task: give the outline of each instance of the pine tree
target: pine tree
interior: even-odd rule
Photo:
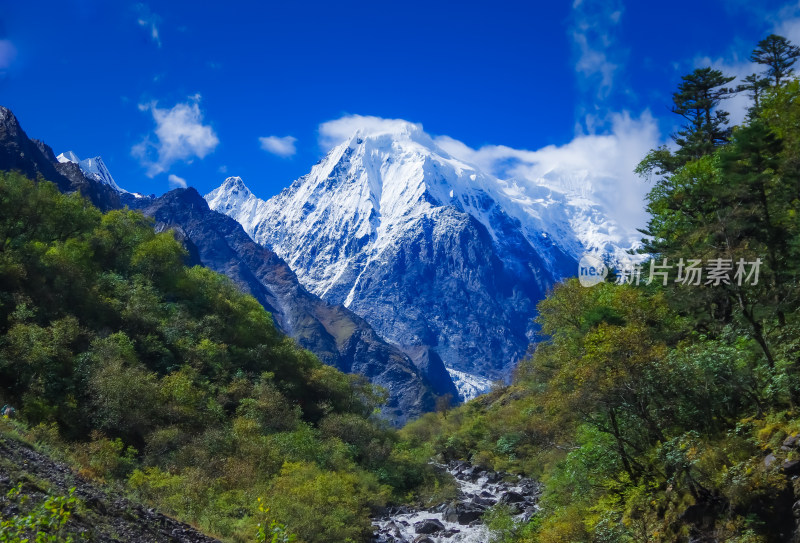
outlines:
[[[769,79],[760,76],[754,73],[744,78],[744,84],[739,84],[736,88],[736,92],[747,92],[753,103],[748,112],[748,117],[753,120],[760,110],[762,98],[766,90],[770,85]]]
[[[722,100],[728,97],[736,91],[724,86],[736,78],[726,76],[721,72],[708,67],[697,69],[692,73],[682,77],[683,81],[673,95],[674,104],[672,111],[688,121],[672,138],[680,147],[676,154],[685,161],[702,157],[713,152],[716,146],[726,142],[730,135],[730,128],[726,127],[729,114],[717,108]]]
[[[766,74],[768,78],[774,80],[774,86],[777,87],[794,72],[792,67],[800,56],[800,47],[793,45],[787,38],[773,34],[759,42],[757,47],[752,53],[750,59],[753,62],[765,65],[768,67]]]

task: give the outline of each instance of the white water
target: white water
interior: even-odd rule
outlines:
[[[475,526],[466,526],[444,520],[442,513],[434,513],[427,511],[421,511],[416,513],[396,516],[392,520],[385,522],[381,521],[373,523],[380,528],[388,528],[394,539],[379,536],[376,541],[380,543],[385,543],[397,541],[402,542],[413,542],[419,535],[414,528],[415,523],[428,519],[437,519],[445,526],[446,530],[459,531],[450,537],[441,536],[435,533],[427,536],[436,543],[443,543],[447,541],[466,543],[488,543],[490,537],[488,528],[482,524]]]
[[[444,508],[439,507],[440,511],[432,510],[422,510],[393,515],[374,520],[373,525],[377,527],[376,543],[401,543],[412,542],[421,535],[415,529],[415,523],[430,519],[434,519],[442,523],[446,529],[426,536],[435,543],[455,542],[464,543],[489,543],[491,531],[479,520],[466,525],[445,520]],[[439,466],[455,477],[460,492],[458,503],[468,505],[481,495],[490,494],[493,500],[498,500],[506,493],[510,491],[525,495],[530,500],[528,504],[519,504],[531,508],[538,508],[535,503],[537,497],[530,494],[530,481],[517,477],[517,481],[490,483],[487,476],[483,476],[473,481],[459,472],[458,466]],[[526,514],[524,511],[514,517],[521,522],[525,519]]]

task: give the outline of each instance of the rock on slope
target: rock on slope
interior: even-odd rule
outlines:
[[[64,529],[79,540],[142,543],[160,542],[181,543],[213,543],[219,541],[201,533],[190,526],[97,487],[78,476],[67,467],[34,450],[26,444],[8,437],[0,436],[0,492],[3,496],[20,482],[24,482],[21,494],[31,501],[38,502],[46,500],[45,489],[52,495],[66,496],[70,488],[75,487],[74,496],[84,504],[79,515],[72,515]],[[4,509],[0,517],[16,513]]]

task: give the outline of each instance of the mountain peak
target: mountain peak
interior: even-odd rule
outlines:
[[[535,331],[531,324],[536,304],[554,283],[574,273],[577,260],[585,250],[615,242],[614,223],[590,200],[541,184],[523,184],[500,178],[448,152],[417,124],[404,121],[357,118],[323,127],[320,134],[334,144],[328,154],[305,175],[268,201],[260,200],[235,177],[205,197],[211,208],[236,219],[253,240],[274,251],[289,264],[304,286],[331,303],[341,303],[366,319],[385,337],[409,351],[420,346],[430,346],[449,368],[488,379],[499,378],[524,354]],[[494,323],[513,323],[499,330]]]
[[[70,162],[78,165],[86,177],[98,182],[109,186],[116,191],[120,193],[127,193],[130,192],[120,187],[114,180],[109,170],[100,156],[81,160],[75,152],[71,151],[67,151],[58,155],[56,158],[59,163],[66,163]]]
[[[384,122],[379,125],[373,126],[364,126],[356,128],[350,139],[363,139],[389,136],[397,139],[408,138],[424,133],[421,125],[407,121],[400,120]]]
[[[72,151],[67,151],[59,154],[56,158],[59,163],[63,163],[70,162],[78,164],[80,163],[79,157]]]
[[[355,149],[365,146],[375,149],[387,151],[412,148],[425,153],[431,153],[447,155],[444,151],[440,149],[429,135],[423,129],[421,125],[403,120],[397,120],[381,123],[374,126],[361,126],[352,131],[350,135],[344,139],[340,147]]]
[[[244,228],[251,237],[261,214],[260,201],[245,184],[240,176],[230,176],[218,187],[205,195],[205,199],[211,208],[226,214],[238,209],[242,214],[239,218],[243,224],[248,224]],[[252,223],[247,223],[249,216]]]
[[[229,176],[225,180],[219,188],[219,189],[232,190],[236,190],[241,191],[247,194],[252,193],[248,187],[245,184],[241,177],[237,176]]]
[[[237,176],[231,176],[226,178],[224,182],[205,196],[207,200],[223,199],[241,201],[247,200],[253,196],[252,192],[246,185],[241,177]]]

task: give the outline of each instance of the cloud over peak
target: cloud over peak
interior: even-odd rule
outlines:
[[[441,135],[432,137],[425,133],[421,125],[402,120],[350,115],[320,124],[319,130],[321,143],[327,148],[346,140],[357,132],[370,136],[407,131],[412,131],[416,140],[426,142],[459,160],[475,166],[487,174],[531,188],[544,186],[599,204],[605,213],[622,228],[627,239],[637,242],[641,236],[637,229],[646,226],[645,196],[650,187],[634,173],[634,169],[649,151],[662,143],[657,121],[647,110],[637,118],[625,111],[606,115],[602,124],[608,128],[601,132],[577,135],[574,139],[562,145],[550,145],[537,150],[519,149],[501,145],[486,145],[476,149],[452,137]]]
[[[187,188],[187,183],[185,179],[171,173],[168,177],[169,186],[172,188]]]
[[[400,119],[391,119],[373,116],[357,115],[347,115],[340,118],[322,123],[319,127],[319,139],[320,145],[324,150],[328,150],[348,139],[358,132],[363,136],[376,136],[384,134],[414,133],[423,134],[422,124],[414,123]]]
[[[457,140],[444,136],[435,137],[436,144],[454,157],[461,159],[500,179],[513,179],[520,183],[549,186],[566,193],[588,198],[600,204],[607,214],[619,224],[631,238],[639,238],[636,228],[642,228],[646,224],[645,196],[650,187],[632,171],[648,151],[661,143],[658,125],[648,110],[636,119],[627,112],[610,114],[607,123],[610,128],[603,133],[578,135],[572,140],[562,145],[549,145],[537,150],[517,149],[501,145],[486,145],[478,149],[474,149]]]

